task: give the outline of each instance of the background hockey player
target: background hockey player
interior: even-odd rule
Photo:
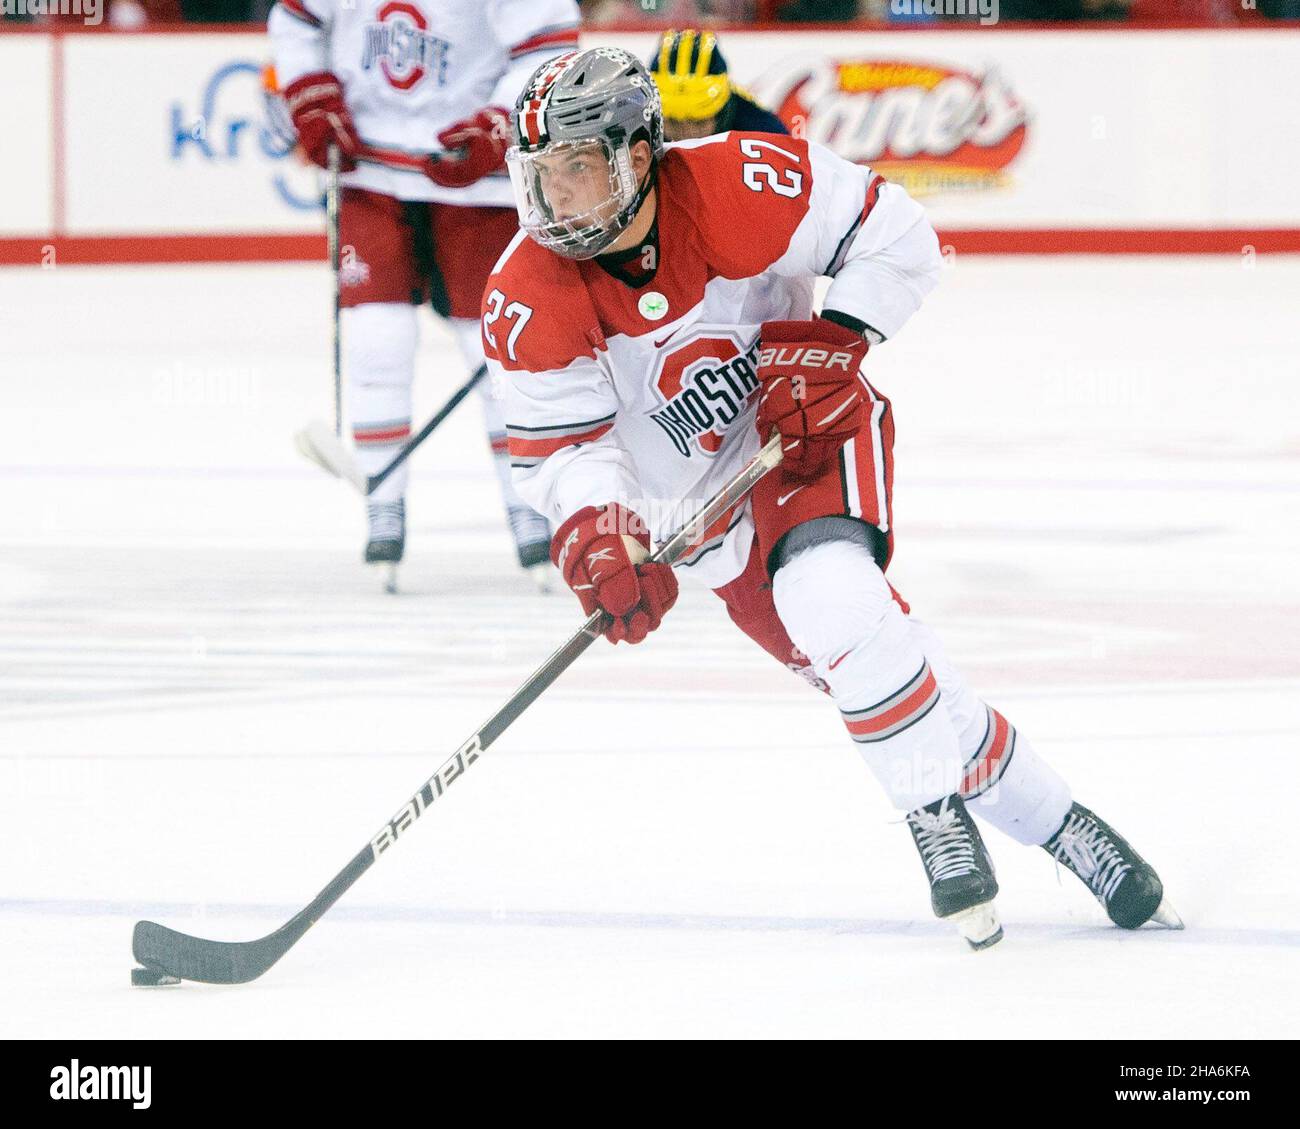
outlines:
[[[979,700],[884,575],[894,546],[891,510],[893,422],[889,403],[859,371],[869,349],[896,335],[939,279],[938,241],[921,208],[897,186],[802,139],[733,132],[665,148],[656,88],[642,65],[623,51],[601,48],[566,56],[539,69],[518,101],[510,168],[523,229],[494,270],[484,298],[483,329],[489,364],[502,376],[510,447],[520,493],[557,524],[552,558],[586,610],[610,613],[609,640],[642,641],[674,604],[679,579],[671,567],[647,562],[649,545],[681,520],[671,501],[712,497],[775,431],[783,437],[784,462],[679,561],[679,572],[717,591],[735,623],[776,658],[827,689],[861,755],[912,829],[939,917],[953,918],[974,947],[992,944],[1002,935],[993,907],[996,878],[971,812],[1023,844],[1040,845],[1087,883],[1116,924],[1134,929],[1155,915],[1172,924],[1158,876],[1121,837],[1071,797],[1069,786],[999,712]],[[832,277],[821,316],[812,316],[813,279]]]
[[[713,32],[695,29],[664,31],[650,61],[651,73],[660,92],[666,141],[698,138],[731,130],[785,134],[789,132],[782,121],[731,82],[727,65]]]
[[[411,387],[417,343],[416,306],[427,300],[449,322],[470,372],[483,365],[477,319],[482,287],[492,264],[516,231],[516,216],[502,160],[508,140],[508,108],[537,64],[576,44],[579,16],[571,0],[280,0],[268,20],[276,74],[303,149],[312,161],[324,168],[330,144],[340,147],[344,174],[341,213],[343,338],[353,436],[360,470],[373,475],[389,462],[411,433]],[[543,520],[518,499],[510,483],[502,423],[487,380],[478,385],[507,512],[521,564],[543,578],[550,532]],[[407,462],[369,497],[367,562],[400,561],[404,547]],[[364,158],[363,145],[395,153],[388,163]]]

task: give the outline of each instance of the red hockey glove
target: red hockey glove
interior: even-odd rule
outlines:
[[[323,168],[328,167],[328,149],[331,144],[338,145],[340,152],[340,167],[345,172],[356,168],[355,158],[362,144],[345,101],[341,84],[333,72],[323,71],[305,75],[284,88],[283,98],[304,151],[313,163]]]
[[[463,151],[461,156],[443,156],[427,164],[425,170],[427,176],[440,186],[454,188],[465,187],[503,167],[505,154],[510,142],[510,116],[508,111],[497,107],[486,107],[467,119],[455,123],[438,134],[438,141],[448,151]]]
[[[865,338],[840,324],[817,317],[807,321],[766,322],[761,326],[758,371],[761,387],[756,426],[765,442],[776,429],[784,439],[783,469],[798,478],[813,478],[824,469],[839,448],[858,433],[867,415],[864,410],[865,386],[858,375],[858,367],[869,349]]]
[[[614,617],[604,636],[611,642],[639,643],[658,626],[677,598],[678,584],[670,566],[646,561],[643,554],[636,554],[643,563],[634,562],[635,542],[648,552],[650,535],[639,517],[614,503],[601,508],[587,507],[570,516],[558,529],[552,542],[552,560],[579,599],[586,614],[602,609]]]

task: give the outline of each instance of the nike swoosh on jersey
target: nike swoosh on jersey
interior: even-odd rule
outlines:
[[[675,336],[679,332],[681,327],[680,327],[676,330],[675,330],[666,337],[653,343],[655,348],[660,348]]]

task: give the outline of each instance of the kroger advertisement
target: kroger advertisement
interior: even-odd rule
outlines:
[[[1275,96],[1300,73],[1300,34],[1203,31],[1047,34],[976,30],[961,32],[724,32],[720,39],[735,79],[801,133],[902,183],[926,204],[940,230],[1300,228],[1300,155],[1292,100]],[[45,35],[18,35],[2,45],[0,87],[9,106],[39,106],[32,89],[53,89],[55,110],[0,122],[0,133],[22,174],[2,187],[0,235],[31,235],[61,224],[66,235],[246,235],[320,232],[320,181],[266,127],[259,76],[268,53],[261,34],[67,34],[57,48]],[[648,55],[655,36],[625,33],[586,37]],[[62,152],[63,177],[53,175]]]

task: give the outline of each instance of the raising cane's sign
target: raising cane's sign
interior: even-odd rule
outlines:
[[[1024,144],[1028,122],[1026,111],[995,69],[978,74],[935,63],[861,58],[793,58],[768,68],[752,84],[756,97],[775,110],[794,133],[826,145],[846,158],[870,166],[917,196],[985,190],[1009,185],[1009,169]]]

